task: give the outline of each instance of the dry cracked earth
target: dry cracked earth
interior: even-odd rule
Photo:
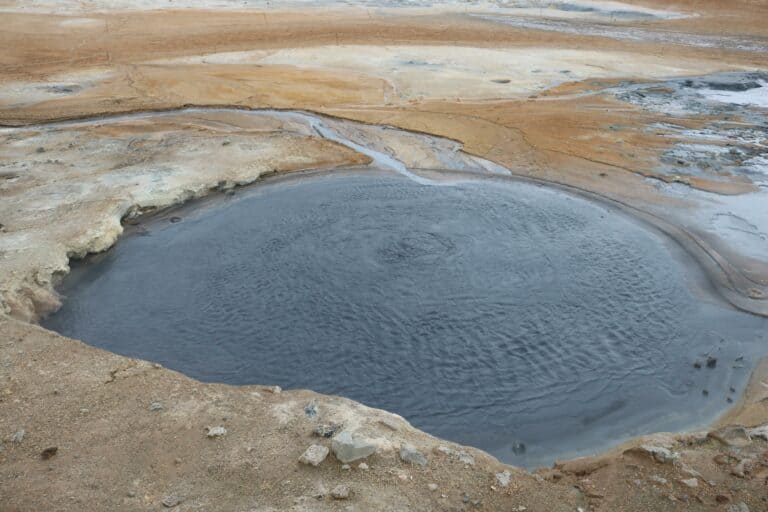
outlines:
[[[655,225],[679,243],[704,268],[718,293],[735,307],[761,316],[768,312],[768,3],[760,0],[496,1],[479,2],[425,1],[282,2],[213,0],[0,0],[0,387],[0,511],[163,510],[281,511],[286,510],[393,510],[606,511],[717,510],[739,512],[768,510],[768,361],[757,362],[745,394],[718,422],[703,432],[661,433],[606,447],[606,452],[531,471],[506,466],[483,452],[431,437],[396,415],[347,400],[303,390],[282,391],[268,384],[239,387],[201,383],[158,365],[105,352],[41,328],[36,323],[61,305],[55,287],[69,270],[69,260],[109,249],[132,220],[206,195],[231,191],[270,174],[379,165],[419,176],[440,169],[502,174],[560,186],[617,206]],[[355,437],[346,440],[316,434],[339,423]],[[366,456],[345,463],[355,449]]]

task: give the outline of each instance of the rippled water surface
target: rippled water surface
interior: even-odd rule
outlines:
[[[63,286],[64,308],[45,322],[47,327],[119,353],[150,359],[204,381],[272,384],[342,395],[398,413],[429,433],[483,448],[505,461],[528,466],[587,451],[638,433],[696,426],[715,417],[743,386],[759,343],[764,344],[765,320],[728,309],[698,287],[696,269],[665,239],[633,220],[607,208],[558,191],[510,181],[477,181],[434,187],[387,175],[337,174],[266,183],[234,197],[182,210],[147,223],[139,232],[125,237],[113,250],[78,265]],[[710,353],[719,359],[716,368],[695,369],[692,363]]]

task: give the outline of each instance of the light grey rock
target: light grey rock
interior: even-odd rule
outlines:
[[[664,478],[657,475],[650,476],[650,480],[656,483],[658,483],[662,485],[666,485],[668,481]]]
[[[429,490],[434,492],[435,491],[438,489],[438,485],[434,483],[431,483],[427,485]]]
[[[331,497],[338,500],[344,500],[349,498],[350,494],[350,490],[348,486],[344,485],[337,485],[331,492]]]
[[[22,442],[25,435],[25,431],[26,430],[22,429],[13,434],[11,437],[11,441],[15,443],[20,443]]]
[[[299,458],[299,462],[316,467],[323,462],[329,453],[329,449],[325,446],[313,444],[314,445],[309,446]]]
[[[728,426],[708,433],[708,437],[709,437],[718,441],[725,446],[734,447],[743,447],[749,445],[752,441],[750,435],[744,427],[740,426]]]
[[[747,433],[750,437],[755,438],[759,438],[768,441],[768,424],[760,426],[748,429],[747,428]]]
[[[696,478],[692,478],[688,479],[681,479],[680,482],[681,483],[686,486],[690,488],[697,488],[698,486],[698,479]]]
[[[349,431],[342,431],[333,438],[331,449],[338,460],[343,463],[347,463],[368,457],[376,451],[376,445],[370,440],[362,436],[353,433]]]
[[[416,465],[423,466],[427,465],[427,460],[425,456],[413,446],[408,444],[404,444],[401,448],[399,452],[400,459],[405,462]]]
[[[366,471],[370,469],[368,465],[364,461],[357,466],[359,470],[361,470]]]
[[[464,451],[455,450],[443,445],[439,445],[435,450],[439,453],[443,454],[458,460],[462,463],[468,465],[473,466],[475,463],[474,457]]]
[[[641,445],[638,450],[654,459],[656,462],[667,464],[672,463],[678,459],[679,455],[667,448],[653,445]]]
[[[207,427],[207,437],[211,438],[215,438],[222,437],[227,434],[227,430],[221,426],[215,426],[213,427]]]
[[[740,503],[732,504],[727,508],[727,512],[750,512],[750,510],[748,506],[743,502],[738,502]]]
[[[505,488],[508,487],[511,481],[511,473],[506,470],[495,474],[496,481],[500,486]]]
[[[159,411],[163,409],[163,405],[159,402],[152,402],[150,405],[150,411]]]

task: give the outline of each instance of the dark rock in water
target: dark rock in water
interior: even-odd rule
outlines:
[[[512,450],[514,454],[519,455],[525,454],[526,450],[527,449],[525,444],[520,442],[516,442],[512,444]]]
[[[506,84],[510,83],[510,79],[493,79],[492,82],[500,84]]]
[[[697,369],[703,368],[702,367],[702,365],[700,361],[696,361],[693,363],[693,367]]]
[[[708,356],[706,363],[707,367],[710,368],[715,368],[717,363],[717,358],[713,356]]]
[[[174,216],[169,219],[171,223],[177,223],[182,221],[181,217],[175,216]]]
[[[703,396],[707,396],[709,395],[709,391],[705,389],[701,391]]]

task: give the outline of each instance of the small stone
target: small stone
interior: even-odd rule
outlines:
[[[376,445],[370,440],[364,437],[354,434],[349,431],[342,431],[333,438],[331,449],[338,460],[343,463],[348,463],[357,460],[365,458],[373,454],[376,450]]]
[[[53,446],[55,447],[49,447],[45,449],[41,452],[41,457],[43,460],[47,460],[51,458],[57,454],[58,448],[58,447]]]
[[[427,464],[427,460],[425,456],[414,447],[408,444],[406,444],[401,447],[399,454],[401,460],[408,463],[421,466],[425,466]]]
[[[686,486],[690,488],[694,488],[698,487],[698,479],[696,478],[692,478],[688,479],[681,479],[680,482],[681,483]]]
[[[717,358],[713,356],[709,356],[707,357],[706,366],[709,368],[715,368],[717,363]]]
[[[727,512],[750,512],[750,510],[748,506],[743,502],[738,502],[738,503],[730,505],[727,510]]]
[[[329,453],[329,449],[325,446],[313,444],[314,445],[309,446],[299,458],[299,462],[316,467],[323,462]]]
[[[212,438],[216,438],[221,437],[227,434],[227,430],[222,426],[216,426],[214,427],[207,427],[207,437]]]
[[[667,479],[664,478],[656,475],[654,475],[650,478],[652,482],[658,483],[664,485],[668,484],[667,483]]]
[[[25,431],[26,430],[22,429],[13,434],[11,437],[11,441],[15,443],[20,443],[22,442],[25,435]]]
[[[274,394],[279,394],[282,392],[282,388],[280,386],[274,385],[276,386],[267,386],[263,388],[263,390]]]
[[[150,411],[159,411],[163,409],[163,405],[159,402],[152,402],[150,405]]]
[[[126,493],[127,497],[131,497],[132,498],[137,496],[136,491],[132,490],[130,490]]]
[[[182,218],[178,216],[173,216],[169,219],[171,223],[176,223],[181,222]]]
[[[694,368],[698,369],[702,368],[702,366],[701,362],[697,360],[697,361],[694,362],[693,365]]]
[[[363,462],[357,466],[359,470],[367,471],[369,468],[368,464],[367,464]]]
[[[343,426],[335,423],[331,423],[329,424],[323,424],[317,425],[313,431],[313,434],[319,437],[330,438]]]
[[[348,464],[342,464],[341,469],[341,470],[346,471],[347,471],[351,470],[351,466]]]
[[[728,495],[719,494],[715,496],[715,498],[716,502],[722,504],[727,503],[730,501],[730,497],[726,496]]]
[[[511,479],[511,473],[506,470],[495,474],[496,481],[500,486],[505,488],[509,486]]]
[[[331,497],[338,500],[344,500],[349,498],[350,494],[350,490],[348,486],[344,485],[337,485],[331,492]]]
[[[434,492],[435,491],[438,489],[438,485],[433,483],[431,483],[427,486],[429,490]]]
[[[167,508],[172,508],[178,505],[182,502],[182,498],[176,495],[172,494],[165,497],[162,502],[162,505]]]

